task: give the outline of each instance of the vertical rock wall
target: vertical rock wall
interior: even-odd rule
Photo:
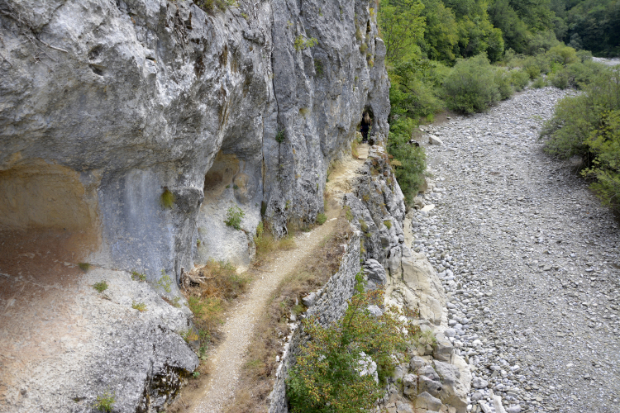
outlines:
[[[282,236],[290,224],[301,225],[312,222],[323,207],[323,188],[327,167],[350,144],[365,107],[374,113],[374,132],[379,136],[387,131],[389,85],[384,64],[385,48],[377,33],[374,1],[238,1],[238,6],[206,13],[190,0],[24,0],[0,2],[0,127],[0,171],[21,170],[34,161],[65,167],[78,173],[83,184],[96,189],[96,227],[102,243],[87,260],[102,267],[145,271],[152,281],[165,272],[177,274],[211,258],[229,260],[239,265],[247,265],[253,253],[252,236],[261,218],[261,207],[273,231]],[[239,232],[223,224],[230,207],[239,207],[246,213]],[[163,194],[172,195],[172,203],[163,201]]]

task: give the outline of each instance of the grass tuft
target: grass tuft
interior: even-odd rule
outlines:
[[[327,221],[327,217],[326,214],[322,213],[320,213],[317,215],[316,222],[318,225],[322,225]]]
[[[138,271],[132,271],[131,274],[132,280],[141,282],[145,282],[146,280],[146,274],[137,272]]]
[[[201,348],[201,359],[206,359],[206,349],[211,343],[216,342],[222,337],[219,328],[222,323],[222,314],[232,303],[238,297],[247,290],[250,280],[247,276],[238,274],[235,266],[227,262],[210,260],[206,265],[199,269],[192,277],[196,282],[191,281],[184,292],[188,301],[188,306],[194,316],[194,322],[199,331],[199,336]]]
[[[108,285],[106,281],[101,281],[92,285],[94,289],[101,293],[104,291],[108,289]]]
[[[115,395],[107,391],[103,395],[98,395],[95,404],[94,408],[100,411],[108,413],[112,412],[113,408],[113,404],[115,403]]]
[[[132,302],[132,308],[138,310],[139,312],[143,312],[147,311],[147,307],[145,303],[141,302]]]

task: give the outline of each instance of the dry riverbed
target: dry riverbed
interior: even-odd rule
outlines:
[[[417,211],[412,220],[414,250],[425,252],[439,273],[451,300],[448,304],[452,341],[471,366],[474,379],[469,402],[470,412],[491,411],[491,393],[502,396],[507,413],[528,412],[607,413],[620,411],[620,232],[612,214],[602,206],[575,172],[574,162],[560,162],[545,155],[538,137],[543,121],[551,117],[555,103],[569,92],[546,88],[522,93],[483,114],[467,117],[453,117],[441,125],[426,127],[425,142],[432,135],[443,141],[443,145],[432,145],[427,148],[434,189],[424,197],[428,212]]]

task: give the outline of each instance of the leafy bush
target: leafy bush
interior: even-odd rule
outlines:
[[[540,75],[542,71],[540,66],[537,61],[533,58],[527,58],[522,69],[529,75],[530,79],[535,79]]]
[[[563,45],[558,45],[553,47],[546,53],[548,58],[552,61],[565,65],[577,62],[580,59],[578,59],[576,50],[571,47]]]
[[[78,266],[82,271],[87,272],[88,272],[91,266],[91,264],[87,263],[78,263]]]
[[[555,87],[563,90],[568,88],[571,84],[570,77],[568,71],[564,70],[563,70],[556,73],[552,76],[550,78],[550,83]]]
[[[512,86],[511,77],[509,73],[505,70],[497,68],[494,78],[494,82],[496,83],[501,99],[504,100],[508,99],[514,94],[514,90]]]
[[[533,88],[538,89],[545,87],[547,85],[546,80],[542,77],[540,77],[534,81],[532,85]]]
[[[493,104],[497,102],[501,97],[498,86],[494,81],[488,81],[494,78],[494,69],[490,64],[484,53],[466,60],[459,59],[453,70],[444,82],[444,90],[445,98],[448,108],[455,111],[468,114],[485,111]]]
[[[173,282],[170,276],[166,273],[165,269],[162,269],[161,272],[162,275],[158,281],[157,280],[156,286],[162,289],[167,293],[171,293],[172,289],[172,284]]]
[[[592,188],[603,202],[617,212],[620,212],[620,109],[602,112],[599,127],[591,133],[585,143],[589,151],[594,157],[591,167],[584,170],[583,175],[588,177],[596,178],[596,182],[592,183]]]
[[[279,130],[278,130],[276,134],[275,139],[278,143],[282,143],[284,142],[286,138],[286,134],[285,130],[281,129]]]
[[[545,149],[549,154],[565,159],[576,155],[581,156],[585,163],[584,176],[597,180],[591,185],[605,204],[609,205],[617,212],[620,208],[620,106],[620,69],[603,69],[585,89],[585,94],[565,98],[558,103],[554,117],[545,124],[541,136],[547,139]]]
[[[583,62],[576,62],[563,67],[549,77],[552,85],[558,88],[563,89],[571,87],[582,89],[593,82],[603,71],[607,70],[604,65],[591,61],[587,61]]]
[[[315,413],[319,412],[348,413],[370,411],[378,398],[382,396],[383,390],[380,385],[393,369],[392,353],[406,349],[404,335],[400,333],[405,326],[388,311],[378,317],[371,315],[367,308],[370,304],[383,304],[383,291],[363,293],[358,284],[358,293],[349,301],[349,305],[344,317],[325,328],[319,324],[316,317],[308,318],[303,321],[304,332],[310,336],[310,340],[302,346],[294,367],[287,382],[289,398],[293,413]],[[368,356],[377,364],[379,384],[370,373],[362,375],[361,366],[368,362]]]
[[[582,63],[584,63],[588,61],[592,61],[593,56],[592,52],[585,50],[581,50],[577,51],[577,56]]]
[[[435,114],[443,109],[444,104],[438,95],[437,90],[451,70],[439,62],[433,62],[427,59],[412,59],[397,65],[390,72],[391,87],[390,92],[390,99],[392,107],[392,115],[403,115],[415,119]]]
[[[241,230],[241,222],[245,215],[245,213],[237,206],[231,206],[227,211],[227,216],[225,222],[226,225],[233,228],[237,230]]]
[[[387,149],[389,154],[398,162],[392,162],[395,174],[401,189],[405,197],[406,203],[410,204],[413,198],[418,192],[420,187],[424,181],[423,173],[426,167],[425,149],[409,144],[412,129],[415,124],[413,120],[406,118],[401,118],[391,123]]]
[[[547,31],[536,33],[528,42],[527,53],[533,55],[545,52],[560,44],[555,35],[552,31]]]
[[[318,225],[322,225],[327,221],[327,217],[326,214],[322,213],[320,213],[317,215],[316,222]]]
[[[522,91],[528,84],[530,80],[529,74],[523,70],[518,69],[510,71],[511,83],[516,91]]]

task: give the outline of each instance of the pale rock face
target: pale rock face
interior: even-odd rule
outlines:
[[[305,1],[301,4],[282,0],[244,2],[223,12],[207,14],[190,1],[144,0],[96,1],[24,0],[3,5],[0,17],[2,93],[0,97],[0,170],[9,174],[39,159],[77,171],[83,186],[93,188],[96,214],[88,225],[96,228],[100,242],[88,258],[90,263],[113,268],[145,271],[150,280],[156,280],[163,270],[177,275],[212,258],[227,260],[245,267],[254,255],[252,236],[261,218],[261,205],[274,233],[286,234],[288,222],[311,223],[323,208],[323,185],[329,163],[340,156],[353,138],[364,108],[373,113],[373,133],[379,141],[387,132],[389,81],[384,67],[385,46],[378,36],[375,18],[366,1]],[[239,232],[224,225],[226,212],[233,205],[246,213]],[[174,205],[162,207],[160,198],[166,189],[174,195]],[[295,47],[295,40],[315,38],[319,41],[314,47]],[[367,43],[367,53],[360,52],[361,42]],[[284,132],[281,144],[275,139],[279,131]]]
[[[447,319],[447,313],[445,309],[446,298],[436,272],[423,254],[414,253],[407,247],[403,247],[402,253],[391,255],[388,266],[390,274],[385,296],[389,297],[390,303],[400,306],[406,305],[411,308],[419,308],[421,318],[425,319],[436,325],[440,325],[442,321]]]

